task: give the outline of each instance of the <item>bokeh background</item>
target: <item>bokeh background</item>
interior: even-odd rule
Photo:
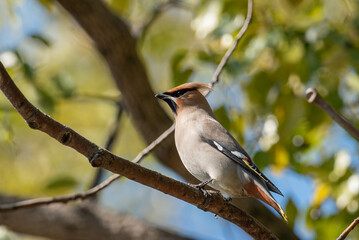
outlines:
[[[254,16],[249,28],[224,70],[222,79],[208,99],[218,119],[250,153],[258,166],[283,191],[284,197],[275,196],[288,214],[290,226],[300,239],[335,239],[359,214],[359,163],[357,142],[323,112],[305,100],[305,88],[315,87],[324,99],[352,123],[358,127],[359,92],[359,0],[256,0],[253,12]],[[116,101],[121,98],[106,64],[84,31],[56,1],[36,0],[2,0],[0,4],[0,60],[24,94],[33,104],[52,117],[77,131],[98,145],[104,145],[117,114]],[[163,11],[139,36],[137,47],[155,92],[161,92],[186,81],[209,82],[219,61],[234,39],[245,19],[247,8],[247,0],[182,0]],[[41,132],[31,130],[1,94],[0,99],[0,194],[26,197],[54,196],[84,191],[90,187],[97,172],[83,157],[73,150],[65,147]],[[149,223],[195,239],[252,239],[239,228],[221,219],[178,200],[123,178],[99,194],[98,203],[122,214],[130,215]],[[153,15],[156,8],[166,1],[154,0],[105,0],[106,5],[116,14],[124,18],[131,27],[134,35],[138,34]],[[129,115],[125,113],[120,120],[119,135],[112,152],[132,160],[146,145],[133,124]],[[144,160],[143,165],[175,178],[185,181],[182,177],[158,162],[155,156],[151,155]],[[41,237],[22,235],[11,231],[5,226],[0,226],[0,239],[41,239]],[[359,231],[354,229],[349,239],[359,239]]]

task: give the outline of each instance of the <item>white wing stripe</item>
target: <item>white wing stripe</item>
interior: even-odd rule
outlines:
[[[215,141],[212,142],[215,144],[219,151],[223,151],[223,147]]]
[[[242,159],[245,159],[247,157],[245,155],[237,151],[231,151],[232,154]]]

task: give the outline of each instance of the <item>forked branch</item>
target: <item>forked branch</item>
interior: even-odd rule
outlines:
[[[86,157],[87,157],[91,165],[95,167],[101,167],[115,173],[120,174],[132,180],[182,200],[199,207],[205,211],[209,211],[235,224],[240,227],[255,239],[277,239],[274,235],[260,223],[243,211],[227,203],[220,194],[212,193],[209,197],[205,198],[201,191],[182,182],[173,179],[117,156],[93,143],[70,128],[56,121],[33,106],[25,97],[17,87],[6,71],[1,62],[0,65],[0,88],[4,94],[15,108],[28,124],[31,128],[39,130],[47,134],[57,140],[61,143],[74,149]]]

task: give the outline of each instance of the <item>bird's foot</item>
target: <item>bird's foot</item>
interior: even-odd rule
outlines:
[[[206,200],[206,198],[207,198],[209,194],[207,190],[204,189],[205,184],[204,186],[203,183],[197,184],[191,184],[189,183],[190,186],[196,188],[202,192]]]
[[[229,197],[225,196],[223,197],[226,202],[226,203],[231,204],[232,200],[232,198],[228,196]]]
[[[202,191],[202,193],[206,196],[208,196],[208,193],[204,188],[206,185],[213,181],[213,179],[209,179],[207,180],[202,182],[198,184],[190,184],[189,182],[189,185],[198,189]]]
[[[199,184],[190,184],[189,182],[189,185],[198,189],[203,193],[204,198],[203,203],[199,204],[201,205],[197,207],[201,208],[204,207],[207,201],[207,199],[209,195],[208,191],[204,189],[205,186],[210,183],[213,179],[209,179]]]
[[[210,179],[204,181],[198,184],[190,184],[189,182],[189,185],[193,186],[191,187],[202,188],[214,180],[210,178]]]
[[[231,204],[232,200],[231,196],[224,192],[220,192],[221,194],[221,195],[227,204]]]

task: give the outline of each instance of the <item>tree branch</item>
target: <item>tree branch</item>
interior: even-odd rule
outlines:
[[[146,156],[162,143],[164,140],[172,134],[175,128],[175,124],[173,124],[170,128],[165,131],[155,140],[150,144],[143,150],[138,154],[134,160],[135,163],[139,162]]]
[[[344,240],[348,235],[356,226],[359,222],[359,217],[355,219],[344,231],[337,239],[338,240]]]
[[[112,211],[106,210],[91,202],[87,201],[82,204],[71,205],[69,204],[52,204],[48,206],[44,206],[28,209],[20,209],[16,211],[0,213],[0,225],[4,225],[9,229],[21,233],[40,236],[52,239],[59,239],[94,240],[102,239],[111,240],[121,239],[138,240],[147,239],[152,240],[163,239],[182,240],[189,239],[144,223],[129,216],[122,216]],[[17,201],[21,201],[22,199],[11,197],[7,197],[0,195],[0,204]]]
[[[335,121],[343,128],[352,136],[357,140],[359,141],[359,130],[356,128],[350,123],[342,116],[339,114],[327,103],[325,101],[318,93],[316,89],[310,88],[306,90],[307,101],[310,103],[314,103],[315,104],[324,111]]]
[[[0,64],[0,88],[11,103],[28,124],[31,128],[39,130],[47,134],[61,143],[74,149],[88,158],[93,167],[101,167],[115,173],[120,174],[132,180],[187,202],[200,208],[205,211],[209,211],[235,224],[240,227],[255,239],[277,239],[263,225],[243,211],[227,203],[219,193],[212,193],[209,197],[205,198],[201,191],[182,182],[173,179],[117,156],[91,142],[70,128],[56,121],[33,106],[24,96],[16,86],[6,71],[1,62]]]
[[[215,72],[209,85],[212,87],[219,81],[219,78],[222,72],[230,57],[233,53],[237,47],[239,42],[242,38],[247,30],[250,22],[251,22],[253,10],[253,0],[248,0],[248,6],[247,15],[244,23],[242,27],[236,37],[234,42],[231,47],[230,47],[222,58]]]

